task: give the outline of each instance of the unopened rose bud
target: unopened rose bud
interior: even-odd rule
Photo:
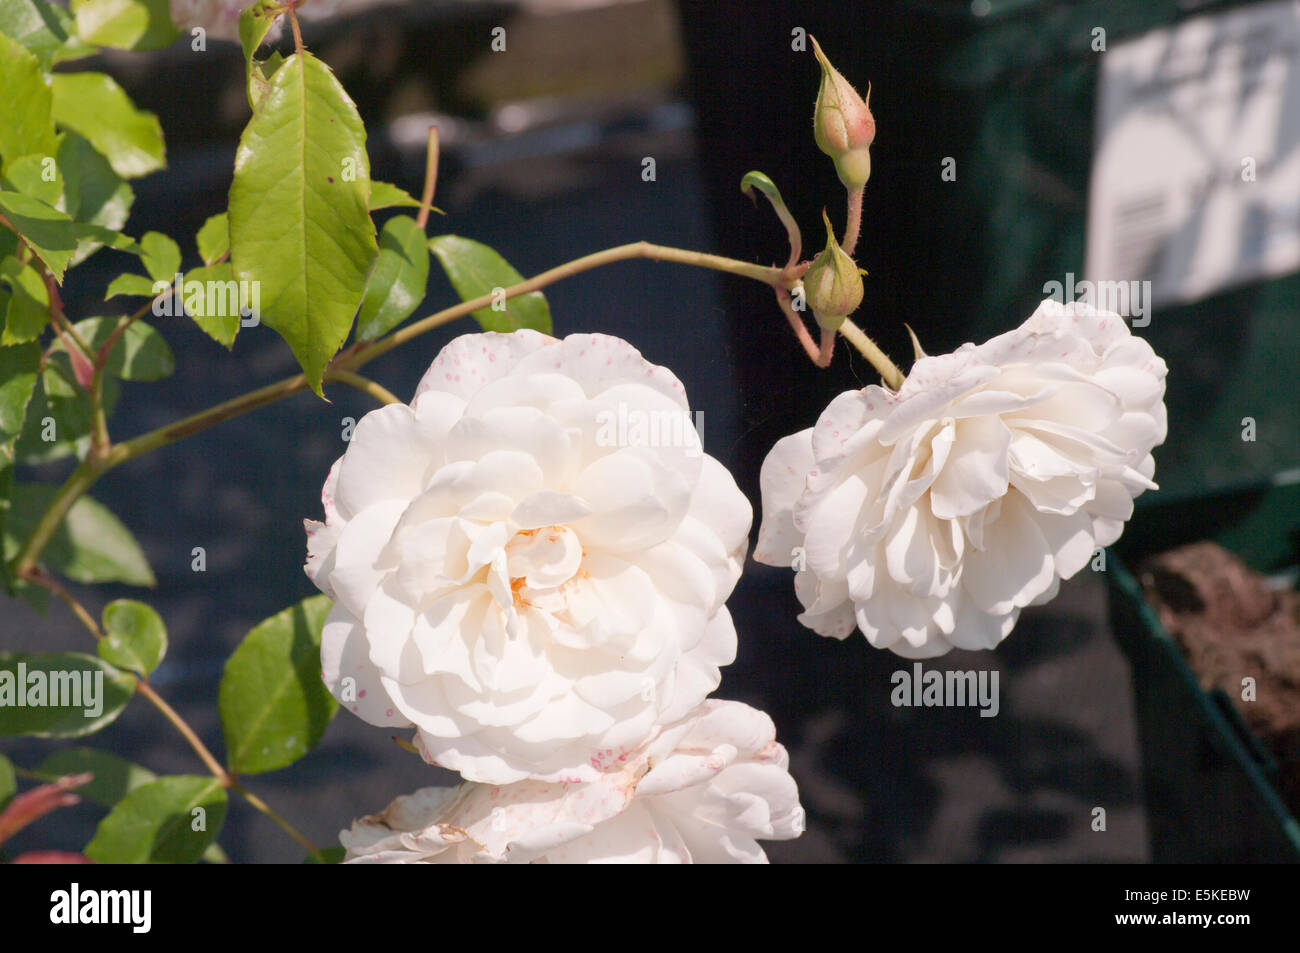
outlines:
[[[869,148],[874,141],[876,126],[868,104],[830,63],[814,37],[813,42],[815,55],[822,69],[822,79],[814,112],[814,136],[818,147],[834,161],[841,182],[848,188],[862,188],[869,178],[871,169]]]
[[[814,261],[804,277],[805,300],[813,312],[819,326],[828,330],[837,330],[843,323],[846,317],[858,308],[863,298],[863,284],[861,274],[855,262],[844,252],[835,239],[829,220],[823,210],[823,217],[827,232],[827,246]]]

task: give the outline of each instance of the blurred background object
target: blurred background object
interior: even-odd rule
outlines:
[[[858,258],[869,273],[859,322],[897,360],[911,353],[902,322],[908,321],[932,354],[1018,326],[1053,282],[1086,277],[1090,198],[1105,58],[1128,42],[1198,17],[1292,3],[1196,3],[1171,0],[1021,0],[836,2],[832,0],[532,0],[516,3],[419,0],[304,25],[305,41],[335,70],[367,120],[373,175],[419,193],[427,125],[438,125],[444,152],[432,227],[491,243],[525,276],[598,248],[642,238],[768,264],[785,260],[784,236],[767,208],[739,195],[740,176],[756,167],[776,180],[814,248],[822,206],[842,228],[842,188],[810,136],[818,70],[801,35],[816,35],[837,67],[861,90],[870,82],[878,127]],[[1145,803],[1128,665],[1108,634],[1104,581],[1087,568],[1050,605],[1029,610],[996,653],[955,652],[926,667],[999,671],[1002,710],[986,720],[974,709],[897,709],[890,704],[891,674],[912,664],[871,647],[857,633],[841,644],[800,627],[789,573],[750,563],[732,602],[742,646],[718,693],[769,710],[790,753],[810,822],[802,839],[767,846],[774,861],[1138,861],[1149,857]],[[112,472],[95,491],[140,537],[160,581],[150,600],[167,621],[174,647],[156,683],[218,751],[215,694],[223,662],[250,626],[314,590],[302,573],[302,517],[319,517],[319,486],[342,445],[345,421],[371,409],[365,398],[340,388],[327,404],[304,396],[239,419]],[[777,438],[808,426],[835,393],[874,381],[870,366],[843,346],[826,373],[804,360],[766,287],[655,262],[626,262],[548,288],[558,333],[599,330],[621,335],[678,374],[703,422],[704,447],[730,468],[757,507],[759,463]],[[1170,443],[1156,454],[1161,494],[1193,494],[1300,464],[1293,383],[1300,278],[1283,264],[1154,310],[1142,333],[1169,362]],[[160,53],[105,58],[138,105],[158,113],[168,139],[169,169],[139,182],[130,233],[156,229],[178,238],[192,265],[194,231],[224,205],[237,137],[248,115],[239,47],[213,42],[200,54],[182,42]],[[256,780],[256,790],[321,844],[334,843],[338,829],[418,787],[447,780],[344,712],[316,751],[290,769]],[[226,356],[186,322],[159,323],[177,355],[177,374],[164,384],[124,389],[114,431],[128,437],[293,371],[289,349],[268,329],[250,329]],[[1295,45],[1225,27],[1214,50],[1228,65],[1264,55],[1263,76],[1279,85],[1277,156],[1255,156],[1266,174],[1290,168],[1300,116]],[[135,705],[96,742],[159,771],[194,771],[191,755],[152,711]],[[234,804],[221,842],[234,861],[299,860],[299,849],[246,807]],[[0,646],[84,647],[84,634],[57,606],[47,620],[12,602],[0,622]],[[388,389],[406,396],[442,343],[474,327],[461,322],[387,355],[371,371]],[[81,805],[42,826],[42,846],[79,850],[98,814]],[[1171,219],[1119,244],[1153,269],[1180,222]],[[84,268],[88,282],[68,296],[70,313],[89,313],[113,273],[101,254]],[[423,314],[455,297],[435,268]],[[26,742],[5,748],[22,763],[40,759],[50,746]],[[79,589],[92,611],[125,589]],[[1245,415],[1258,417],[1258,440],[1237,439]],[[207,547],[207,573],[190,571],[193,546]],[[1220,62],[1208,60],[1181,71],[1193,79]],[[1292,64],[1290,79],[1274,80],[1277,57]],[[1094,830],[1095,808],[1106,809],[1106,830]]]

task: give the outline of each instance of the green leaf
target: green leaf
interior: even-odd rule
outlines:
[[[19,156],[5,165],[5,188],[11,191],[18,192],[57,208],[62,199],[62,183],[57,174],[57,163],[54,156],[34,155]]]
[[[136,274],[125,273],[114,279],[109,285],[105,295],[106,300],[119,295],[139,296],[153,298],[158,292],[155,288],[155,283],[152,279]]]
[[[86,140],[72,132],[61,133],[57,157],[58,170],[63,182],[63,198],[61,209],[78,222],[95,225],[115,231],[120,230],[126,223],[134,197],[133,190],[113,169],[106,159]],[[69,265],[78,264],[101,247],[99,242],[82,238]]]
[[[73,505],[46,548],[42,560],[47,566],[74,581],[87,583],[118,582],[139,586],[154,586],[156,581],[144,555],[131,533],[106,507],[87,496],[82,496]],[[11,492],[12,508],[4,529],[5,558],[10,561],[52,501],[58,488],[48,485],[15,483]]]
[[[285,767],[303,756],[318,743],[338,706],[320,678],[320,633],[331,603],[325,596],[314,596],[263,621],[250,632],[228,661],[219,687],[219,707],[230,769],[239,774],[257,774]]]
[[[357,319],[357,340],[370,340],[385,334],[411,314],[425,297],[430,260],[424,231],[411,216],[397,216],[385,223],[380,238],[380,255],[368,281],[364,298]]]
[[[263,321],[286,339],[318,395],[324,368],[347,336],[363,296],[369,274],[378,253],[374,226],[368,213],[369,171],[364,128],[354,105],[329,69],[307,52],[290,57],[273,78],[271,87],[240,139],[229,203],[232,263],[237,278],[259,284]]]
[[[429,248],[441,263],[456,291],[464,302],[522,282],[522,276],[491,248],[476,241],[453,235],[442,235],[428,240]],[[489,306],[474,311],[473,315],[483,329],[488,331],[507,332],[529,328],[549,334],[553,331],[548,302],[540,292],[531,292],[502,302],[501,311]]]
[[[0,653],[0,708],[5,709],[5,717],[0,720],[0,736],[77,737],[99,730],[116,719],[134,693],[135,679],[100,659],[83,653],[62,652],[37,654]]]
[[[0,281],[9,287],[5,309],[5,327],[0,339],[0,344],[8,345],[35,340],[41,334],[50,318],[48,293],[44,281],[33,266],[21,264],[16,258],[6,258],[0,265]]]
[[[109,356],[104,369],[119,379],[138,381],[154,381],[170,376],[174,371],[174,357],[170,348],[159,332],[142,320],[136,320],[122,333]],[[76,322],[75,329],[91,347],[97,350],[106,344],[118,322],[119,318],[95,317]]]
[[[58,375],[54,368],[48,368],[40,374],[27,414],[23,429],[15,446],[15,462],[32,464],[52,461],[77,452],[82,434],[88,434],[89,412],[89,401],[65,397],[61,394],[47,395],[46,382],[55,380]]]
[[[37,56],[4,33],[0,33],[0,158],[6,163],[21,156],[30,155],[53,156],[56,148],[55,130],[52,119],[52,95]]]
[[[12,763],[2,754],[0,754],[0,809],[2,809],[17,791],[17,784],[16,777]]]
[[[198,861],[219,833],[227,808],[227,793],[216,777],[172,776],[158,779],[131,790],[101,822],[85,851],[86,856],[99,863],[193,863]]]
[[[368,207],[372,211],[392,207],[420,207],[420,202],[404,190],[392,184],[372,180],[370,197]]]
[[[147,272],[157,281],[172,282],[180,268],[181,254],[177,243],[169,237],[161,233],[151,231],[146,233],[140,240],[139,244],[143,252],[142,260]]]
[[[0,456],[5,457],[0,462],[0,467],[12,458],[12,445],[22,431],[28,406],[35,390],[41,353],[41,347],[35,343],[26,343],[15,346],[0,347]]]
[[[90,772],[95,776],[89,783],[78,788],[76,793],[99,805],[111,808],[132,790],[155,780],[156,776],[148,769],[109,753],[92,748],[78,747],[55,752],[48,757],[34,770],[47,783],[70,774]]]
[[[317,854],[310,854],[305,857],[303,864],[311,865],[332,864],[341,863],[346,855],[346,848],[340,845],[333,845],[328,847],[320,848]]]
[[[196,235],[196,242],[200,256],[206,265],[211,265],[223,256],[228,254],[230,249],[228,213],[222,212],[207,219]]]
[[[243,301],[242,289],[235,278],[232,265],[227,261],[213,266],[192,269],[185,273],[184,287],[180,293],[180,304],[202,330],[223,346],[230,348],[241,325],[241,308],[247,307],[252,311],[257,310],[257,301]]]
[[[279,5],[278,0],[260,0],[243,10],[239,18],[238,29],[241,45],[246,63],[246,80],[249,96],[250,106],[255,110],[268,85],[267,81],[271,74],[262,75],[255,55],[262,42],[280,14],[276,9]],[[258,90],[256,97],[254,91],[256,85]],[[260,83],[255,79],[255,75],[260,78]]]
[[[5,323],[4,330],[0,337],[0,345],[7,346],[15,344],[36,341],[48,323],[50,315],[47,306],[38,299],[33,297],[28,288],[12,291],[7,295],[0,295],[4,300]]]
[[[0,210],[60,283],[66,266],[77,246],[77,236],[67,215],[39,200],[12,191],[0,191]]]
[[[75,132],[90,142],[109,162],[116,173],[124,178],[138,177],[163,168],[165,155],[161,128],[155,115],[136,108],[122,88],[109,75],[93,72],[55,73],[52,78],[53,116],[58,125]]]
[[[37,56],[43,69],[48,69],[54,62],[90,55],[96,51],[72,35],[72,18],[66,10],[45,0],[4,0],[0,5],[0,32],[15,40]]]
[[[86,243],[93,243],[120,251],[130,253],[143,258],[144,253],[141,247],[130,237],[114,230],[91,224],[78,222],[73,222],[73,231],[79,241],[78,250]]]
[[[155,670],[164,657],[167,646],[167,636],[165,626],[159,614],[147,604],[133,600],[120,599],[109,603],[103,610],[102,619],[104,638],[98,642],[99,655],[114,665],[147,676]]]
[[[67,33],[59,33],[59,22],[47,13],[49,5],[39,0],[6,0],[0,7],[0,33],[16,41],[39,58],[42,67],[51,66],[54,52],[67,40]]]
[[[157,50],[168,46],[179,34],[171,19],[168,0],[72,0],[71,9],[75,17],[77,34],[81,39],[90,44],[128,50]]]
[[[20,463],[39,463],[53,461],[73,454],[84,458],[90,444],[90,433],[93,420],[89,397],[84,391],[67,382],[73,379],[67,356],[61,351],[54,351],[40,378],[29,409],[23,431],[16,445],[16,460]],[[120,395],[119,383],[110,375],[102,380],[105,414],[110,414]],[[44,590],[38,586],[34,591],[38,594]]]

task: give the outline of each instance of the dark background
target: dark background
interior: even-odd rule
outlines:
[[[1023,3],[979,4],[632,0],[605,6],[424,3],[378,9],[307,29],[306,40],[338,73],[368,122],[373,176],[419,191],[424,127],[437,121],[445,146],[433,229],[460,233],[495,246],[526,276],[600,247],[642,239],[769,264],[785,260],[784,233],[766,206],[751,207],[737,185],[751,167],[773,176],[805,230],[805,250],[821,247],[820,208],[842,229],[842,189],[809,133],[818,72],[811,53],[791,50],[791,29],[807,29],[859,89],[870,80],[878,130],[858,258],[869,273],[859,323],[898,360],[907,356],[906,320],[933,354],[1017,326],[1031,311],[1043,282],[1080,257],[1095,65],[1086,55],[1087,25],[1100,17],[1118,33],[1177,15],[1184,5],[1160,3]],[[1001,679],[1001,713],[983,720],[975,709],[896,709],[889,704],[890,674],[911,665],[857,636],[835,643],[799,626],[790,573],[750,563],[732,601],[741,648],[718,693],[770,711],[788,749],[810,823],[799,841],[767,844],[773,861],[1139,861],[1149,857],[1142,786],[1129,669],[1108,633],[1104,580],[1085,568],[1050,606],[1026,610],[1011,637],[995,653],[954,652],[926,667],[997,670]],[[302,573],[302,518],[320,516],[319,485],[343,447],[343,422],[372,408],[368,398],[338,387],[326,403],[302,394],[113,470],[92,492],[136,532],[160,581],[148,599],[166,619],[173,645],[154,682],[220,756],[215,691],[225,659],[252,625],[315,590]],[[802,356],[766,287],[679,266],[630,261],[548,288],[557,334],[596,330],[619,334],[679,375],[704,422],[704,447],[731,469],[756,508],[758,465],[777,438],[810,425],[832,395],[874,381],[872,369],[842,344],[831,369],[820,373]],[[129,232],[167,231],[196,263],[192,237],[207,216],[223,209],[237,135],[247,115],[238,47],[213,43],[203,55],[182,48],[108,63],[140,105],[160,114],[169,146],[169,169],[139,182]],[[248,783],[318,843],[400,794],[448,779],[342,712],[317,750],[289,769]],[[158,319],[177,356],[177,374],[159,385],[127,385],[111,424],[115,438],[131,437],[294,371],[288,347],[268,328],[245,329],[228,355],[184,320]],[[163,773],[202,771],[173,730],[148,705],[136,704],[92,742]],[[83,630],[57,605],[44,620],[22,602],[0,607],[0,648],[86,648]],[[298,861],[301,850],[240,801],[219,840],[235,861]],[[367,373],[405,397],[439,348],[468,323],[433,332],[367,367]],[[80,806],[29,829],[11,846],[80,849],[102,811]],[[89,315],[121,263],[102,252],[78,270],[68,312]],[[1213,361],[1170,397],[1171,413],[1216,399]],[[119,586],[76,590],[94,613],[111,598],[142,595]],[[4,746],[16,763],[33,766],[53,746],[27,741]],[[1194,326],[1171,345],[1171,381],[1199,340]],[[455,300],[436,266],[422,314]],[[487,53],[492,26],[507,25],[508,52]],[[957,156],[959,183],[940,182],[939,161]],[[207,573],[190,571],[192,547],[206,547]],[[37,471],[43,480],[62,479],[67,462]],[[1106,808],[1107,830],[1092,831],[1093,808]],[[1216,302],[1249,315],[1251,297]],[[640,177],[645,156],[656,158],[656,181]]]

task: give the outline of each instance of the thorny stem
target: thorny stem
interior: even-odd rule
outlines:
[[[298,2],[289,2],[286,6],[287,12],[291,26],[295,47],[295,51],[300,57],[304,52],[304,46],[299,23],[296,13],[296,8],[301,0]]]
[[[897,392],[902,386],[904,376],[900,370],[876,344],[851,320],[846,318],[839,331],[872,365],[880,374],[885,385],[892,391]]]
[[[822,328],[820,332],[820,343],[815,343],[803,320],[794,308],[790,294],[783,288],[777,286],[776,291],[779,306],[789,322],[799,342],[812,362],[819,368],[829,367],[833,356],[835,337],[835,332]]]
[[[841,248],[851,259],[859,237],[865,186],[847,190],[847,220],[845,233]]]
[[[816,363],[818,367],[823,368],[830,366],[833,355],[836,336],[836,331],[822,327],[820,339],[821,350]]]
[[[820,353],[818,345],[814,342],[803,320],[794,309],[790,294],[783,288],[777,287],[776,294],[779,306],[789,322],[792,329],[809,358],[816,364],[820,359]]]

